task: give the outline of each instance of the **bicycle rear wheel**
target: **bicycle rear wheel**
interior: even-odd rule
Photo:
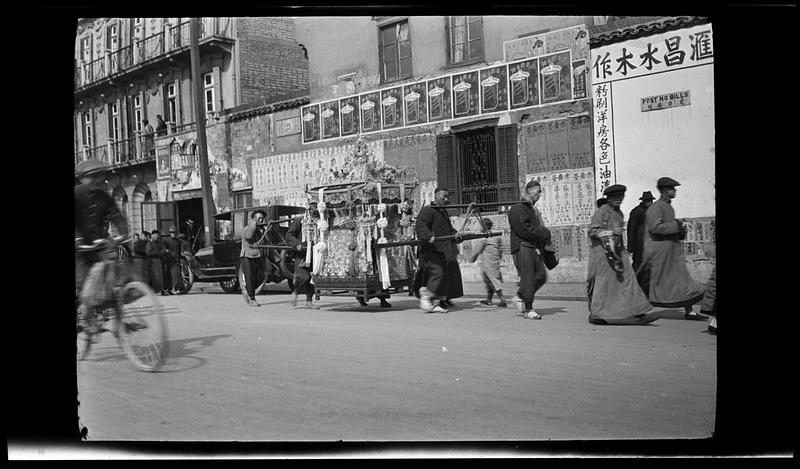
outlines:
[[[116,325],[117,330],[118,342],[131,362],[140,370],[150,372],[159,370],[166,360],[168,353],[168,341],[167,326],[162,307],[149,287],[141,281],[132,281],[123,286],[118,295],[118,306],[119,320]]]
[[[76,344],[77,350],[76,357],[78,361],[85,360],[89,353],[93,340],[93,329],[94,325],[92,321],[94,314],[93,312],[87,312],[88,308],[81,304],[78,308],[76,323],[77,339]]]

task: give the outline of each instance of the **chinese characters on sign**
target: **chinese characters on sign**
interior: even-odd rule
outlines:
[[[596,84],[666,71],[713,63],[714,53],[711,26],[706,24],[638,39],[596,48],[591,50],[591,62],[592,84]]]
[[[644,112],[682,106],[689,106],[691,103],[689,90],[676,92],[641,98],[641,111]]]
[[[613,124],[612,113],[612,83],[604,83],[593,86],[594,128],[596,183],[596,188],[599,199],[605,189],[616,183],[614,156]]]

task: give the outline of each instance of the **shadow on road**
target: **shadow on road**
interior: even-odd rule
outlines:
[[[535,308],[536,312],[543,316],[552,315],[561,313],[565,313],[567,312],[565,308],[563,307],[554,307],[550,308]]]
[[[210,336],[183,339],[171,340],[168,342],[169,348],[169,356],[165,365],[161,372],[165,373],[183,371],[198,368],[206,363],[206,359],[193,355],[201,350],[212,346],[218,340],[233,337],[230,335],[214,335]]]

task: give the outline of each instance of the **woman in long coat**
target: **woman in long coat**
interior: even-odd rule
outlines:
[[[592,218],[588,233],[591,243],[591,249],[587,279],[588,308],[590,312],[589,321],[594,324],[607,325],[645,325],[659,318],[659,313],[647,313],[653,308],[637,282],[628,253],[623,247],[622,232],[624,217],[619,208],[626,189],[624,185],[612,185],[603,192],[608,197],[608,203],[598,208]]]
[[[683,221],[675,218],[675,213],[670,200],[676,196],[675,186],[680,184],[673,179],[665,177],[658,180],[657,186],[662,196],[651,205],[646,214],[647,232],[645,237],[644,256],[642,264],[636,272],[637,279],[652,305],[663,307],[684,307],[686,320],[704,320],[708,317],[693,312],[692,305],[701,301],[704,294],[704,287],[692,279],[687,268],[681,240],[686,235]]]

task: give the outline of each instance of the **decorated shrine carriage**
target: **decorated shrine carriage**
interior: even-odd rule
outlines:
[[[320,218],[315,227],[309,219],[304,220],[303,229],[304,242],[311,240],[311,249],[306,249],[306,259],[313,267],[312,278],[318,299],[320,295],[345,295],[361,297],[365,301],[371,298],[387,298],[392,294],[407,292],[412,284],[417,267],[416,249],[409,244],[378,249],[378,243],[410,241],[415,239],[412,215],[412,196],[416,183],[396,183],[377,180],[367,180],[356,182],[328,184],[310,189],[313,201],[317,202]]]

